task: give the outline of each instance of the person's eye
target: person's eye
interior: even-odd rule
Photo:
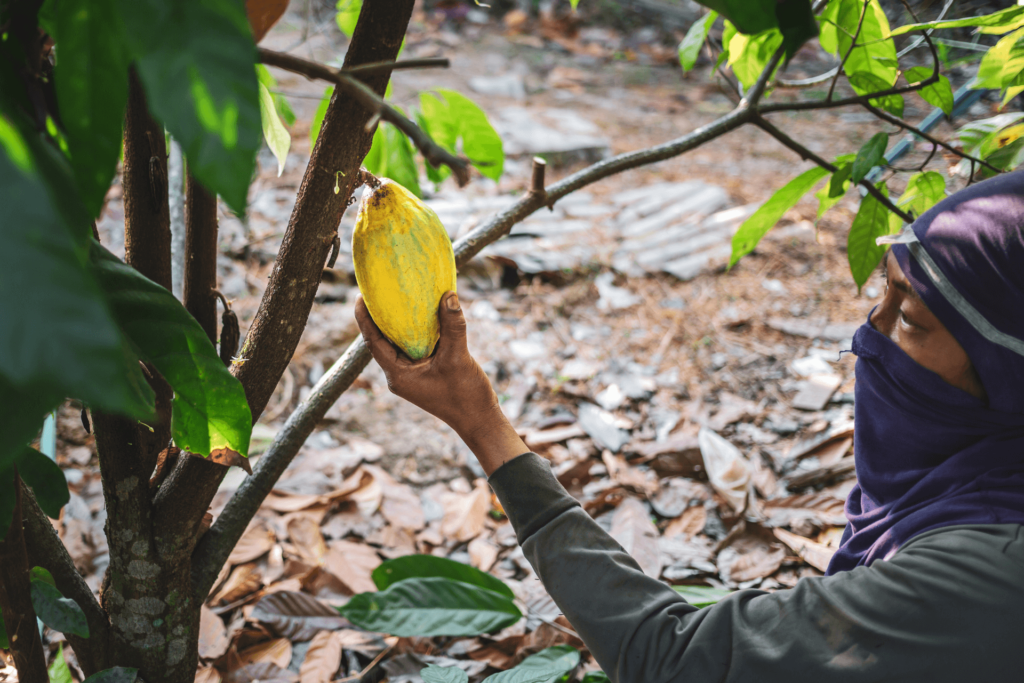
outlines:
[[[899,315],[900,321],[903,326],[909,328],[916,328],[918,327],[906,314],[903,310],[899,310]]]

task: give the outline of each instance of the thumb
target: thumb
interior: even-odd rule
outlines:
[[[463,352],[467,350],[466,330],[466,323],[457,294],[451,291],[445,293],[441,299],[438,314],[440,330],[440,343],[439,354],[449,356]]]

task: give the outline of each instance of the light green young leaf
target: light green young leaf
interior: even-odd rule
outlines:
[[[856,73],[848,77],[850,85],[858,95],[869,95],[873,93],[882,92],[890,88],[891,84],[870,73]],[[868,100],[871,104],[898,117],[902,117],[904,109],[904,98],[898,94],[890,94]]]
[[[150,110],[182,145],[190,170],[210,191],[219,195],[237,213],[243,213],[262,135],[260,120],[258,81],[253,67],[256,62],[256,51],[244,4],[235,0],[117,0]]]
[[[934,29],[943,29],[973,27],[980,27],[983,33],[1001,34],[1024,26],[1024,6],[1017,5],[986,15],[968,17],[963,19],[938,21],[904,25],[892,31],[889,35],[894,36],[902,35],[910,32]]]
[[[908,180],[906,189],[897,202],[897,206],[909,210],[917,218],[946,196],[946,183],[942,175],[933,171],[914,173]]]
[[[418,124],[437,144],[450,151],[454,150],[458,139],[457,123],[452,120],[451,111],[446,102],[428,92],[421,92],[420,97],[420,107],[416,112]],[[435,167],[427,163],[425,166],[428,179],[436,184],[441,182],[450,175],[450,169],[443,165]]]
[[[453,666],[443,667],[432,664],[420,671],[420,675],[425,683],[468,683],[469,679],[468,674],[463,670],[457,666]]]
[[[354,32],[362,6],[362,0],[338,0],[336,7],[336,22],[340,30],[350,39]]]
[[[462,152],[483,175],[497,181],[503,173],[504,159],[503,144],[499,136],[480,107],[460,93],[446,89],[435,90],[446,102],[450,111],[451,119],[457,123],[457,134],[461,142]]]
[[[964,152],[973,156],[977,156],[982,144],[993,134],[1019,121],[1024,118],[1024,112],[1011,112],[984,119],[969,122],[957,130],[955,137],[962,147]]]
[[[708,32],[718,17],[718,12],[711,11],[692,25],[678,47],[678,54],[681,67],[684,72],[691,70],[695,65],[701,48],[706,40]]]
[[[277,82],[264,64],[257,64],[257,70],[258,80],[270,91],[274,101],[274,105],[276,110],[283,120],[286,126],[290,126],[295,123],[296,117],[286,98],[282,95],[274,92],[277,86]]]
[[[418,197],[422,197],[422,193],[418,180],[418,169],[412,144],[402,132],[389,123],[382,123],[375,131],[370,151],[364,159],[364,167],[376,176],[389,178],[400,184]]]
[[[49,683],[74,683],[70,670],[66,663],[63,653],[63,642],[59,647],[58,655],[48,669],[48,673]]]
[[[138,669],[126,667],[113,667],[108,669],[102,670],[86,678],[82,683],[134,683],[138,677]]]
[[[850,177],[851,183],[858,184],[873,167],[877,166],[882,162],[888,142],[888,133],[881,132],[876,134],[860,148],[851,166]]]
[[[29,576],[30,574],[30,580],[38,580],[55,587],[57,587],[51,573],[46,568],[39,566],[35,566],[30,569]]]
[[[1024,85],[1024,27],[1000,39],[983,57],[974,80],[970,83],[970,87],[975,89],[982,88],[998,89],[1004,92],[1013,87]]]
[[[260,109],[263,133],[268,145],[278,162],[278,178],[283,172],[291,142],[290,134],[282,123],[276,111],[274,101],[269,90],[263,83],[259,83],[260,99]]]
[[[829,210],[844,197],[850,186],[850,181],[847,179],[834,184],[831,182],[815,192],[815,196],[819,201],[819,207],[816,215],[815,222],[819,221],[825,214]],[[835,181],[837,174],[833,174],[832,180]],[[849,164],[845,168],[849,171]]]
[[[771,58],[782,43],[783,39],[781,32],[777,29],[773,29],[761,33],[752,35],[735,32],[728,41],[729,57],[728,64],[744,87],[749,87],[753,85],[766,67]]]
[[[848,259],[852,275],[859,291],[877,267],[886,251],[888,245],[876,245],[876,238],[890,234],[889,210],[870,194],[863,197],[859,210],[852,223],[848,237]],[[885,196],[889,195],[885,183],[880,181],[876,186]]]
[[[212,450],[228,449],[246,457],[251,433],[251,413],[241,384],[223,365],[215,348],[197,322],[171,293],[120,261],[97,242],[93,242],[91,256],[92,267],[118,324],[142,358],[151,362],[173,389],[171,432],[177,446],[194,454],[209,456]]]
[[[383,591],[357,594],[348,603],[338,609],[339,613],[361,628],[403,637],[424,636],[474,636],[499,630],[516,622],[523,616],[511,599],[506,596],[480,587],[441,577],[408,578],[391,585]]]
[[[571,9],[572,9],[574,13],[576,11],[578,6],[579,0],[570,0]],[[481,3],[477,0],[476,1],[477,5],[481,5]],[[489,5],[483,5],[481,6],[485,6],[489,7]]]
[[[822,31],[823,46],[841,57],[848,55],[844,64],[844,71],[850,78],[855,74],[870,74],[890,88],[895,82],[898,74],[895,42],[888,37],[889,25],[885,14],[877,0],[869,0],[866,8],[863,0],[833,0],[829,6],[828,19],[836,24],[831,29]],[[853,35],[857,35],[856,47],[851,50]],[[862,11],[865,17],[861,23]]]
[[[672,588],[690,604],[696,607],[701,608],[714,604],[734,592],[733,590],[716,588],[709,586],[691,586],[679,585]]]
[[[553,683],[560,680],[565,674],[573,670],[579,663],[580,658],[579,652],[570,646],[562,645],[548,648],[523,660],[520,664],[513,668],[493,675],[485,679],[483,683]]]
[[[918,91],[922,98],[929,103],[941,109],[947,116],[951,116],[954,103],[954,97],[949,78],[940,73],[938,82],[925,87]],[[914,67],[907,70],[904,75],[909,84],[915,84],[930,78],[933,73],[933,69],[926,67]]]
[[[327,110],[334,92],[334,86],[328,86],[325,91],[312,120],[310,130],[310,137],[311,149],[315,147]]]
[[[63,597],[59,590],[54,586],[41,580],[31,580],[30,585],[31,601],[36,614],[43,623],[53,629],[61,632],[74,634],[85,638],[89,638],[89,630],[85,615],[80,606],[72,599]]]
[[[581,683],[610,683],[610,680],[606,673],[602,671],[593,671],[587,673],[582,679]]]
[[[752,251],[763,237],[781,218],[794,205],[821,180],[829,174],[828,170],[818,167],[814,167],[799,175],[780,189],[740,226],[732,241],[732,253],[729,264],[730,269],[741,258]]]
[[[115,6],[117,0],[63,0],[55,6],[56,29],[61,37],[57,48],[60,56],[54,69],[55,88],[75,178],[83,200],[92,217],[98,216],[116,170],[121,141],[121,133],[128,88],[128,65],[130,60],[121,18]]]

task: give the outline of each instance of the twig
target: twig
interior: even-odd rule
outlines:
[[[747,92],[740,103],[740,107],[756,107],[764,93],[771,77],[785,53],[785,47],[780,45],[754,84]]]
[[[864,0],[861,13],[857,27],[852,37],[851,44],[849,48],[838,66],[829,88],[826,98],[826,102],[831,102],[836,84],[845,65],[854,50],[857,46],[856,42],[859,37],[869,6],[869,0]]]
[[[817,155],[790,137],[765,119],[757,116],[753,122],[774,138],[798,154],[804,159],[808,159],[833,173],[838,170],[835,166]],[[891,211],[901,217],[905,222],[909,223],[913,221],[913,217],[908,213],[900,209],[881,193],[874,184],[866,180],[861,180],[859,184],[865,188],[869,194]]]
[[[947,143],[942,141],[895,116],[869,104],[865,103],[862,106],[874,115],[879,118],[900,127],[909,132],[960,157],[977,163],[997,173],[1002,173],[1001,170],[989,163],[979,158],[974,157],[958,149]]]
[[[421,129],[413,122],[388,104],[369,87],[345,71],[336,70],[319,63],[263,48],[258,48],[259,58],[262,63],[303,75],[308,78],[328,81],[334,83],[367,109],[397,127],[410,138],[429,164],[435,167],[444,165],[449,167],[460,186],[466,185],[469,180],[469,160],[455,156],[437,144]],[[370,72],[382,70],[378,62]]]
[[[357,338],[324,375],[290,416],[270,446],[253,469],[253,474],[244,480],[214,523],[198,543],[192,559],[193,585],[196,599],[205,599],[221,567],[264,500],[310,434],[329,409],[355,380],[370,361],[370,353],[361,336]],[[551,206],[559,199],[587,185],[623,171],[678,156],[749,122],[754,117],[754,110],[740,106],[727,115],[684,136],[655,147],[622,154],[592,165],[541,191],[544,177],[543,164],[535,159],[530,190],[511,207],[453,244],[456,264],[461,267],[488,245],[508,233],[514,225],[544,206]]]
[[[340,69],[339,72],[355,76],[364,75],[376,72],[428,68],[450,68],[450,62],[449,58],[423,58],[398,61],[388,61],[371,63]]]
[[[357,674],[350,675],[339,679],[335,679],[330,683],[348,683],[354,681],[361,681],[363,677],[369,674],[372,669],[393,649],[394,645],[389,645],[383,650],[361,671]]]

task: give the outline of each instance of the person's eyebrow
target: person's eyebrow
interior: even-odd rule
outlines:
[[[920,295],[905,281],[901,280],[891,280],[890,284],[897,289],[909,296],[920,301],[921,299]]]

